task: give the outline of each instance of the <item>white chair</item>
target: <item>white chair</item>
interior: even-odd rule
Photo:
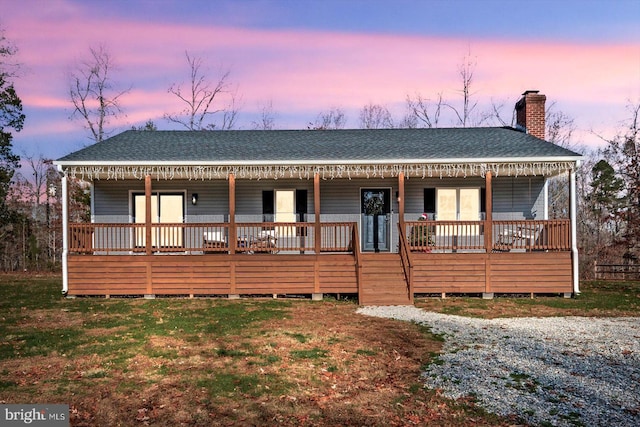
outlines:
[[[203,235],[203,249],[205,253],[217,252],[220,253],[220,249],[226,250],[227,246],[227,240],[224,231],[205,231]]]
[[[204,242],[207,243],[226,243],[226,237],[222,231],[205,231],[204,234]]]

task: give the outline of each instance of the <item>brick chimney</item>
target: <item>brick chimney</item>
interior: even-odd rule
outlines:
[[[516,126],[523,129],[529,134],[541,139],[545,139],[545,108],[546,96],[539,94],[539,90],[527,90],[522,95],[524,96],[515,104],[516,114]]]

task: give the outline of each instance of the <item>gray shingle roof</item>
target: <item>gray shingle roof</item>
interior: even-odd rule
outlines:
[[[494,161],[502,159],[579,160],[581,155],[512,128],[483,127],[479,128],[437,128],[433,129],[331,130],[219,131],[127,131],[58,159],[57,164],[64,164],[137,162],[169,164],[175,162],[199,162],[203,164],[217,164],[264,162],[299,162],[304,163],[323,162],[413,161],[436,162],[440,160],[477,160],[490,159]]]

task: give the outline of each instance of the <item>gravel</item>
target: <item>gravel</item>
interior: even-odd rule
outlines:
[[[442,354],[422,373],[426,386],[441,391],[444,396],[455,399],[465,396],[474,396],[478,405],[490,412],[505,416],[516,416],[519,420],[534,425],[575,426],[640,426],[640,318],[596,318],[574,317],[479,319],[428,312],[411,306],[365,307],[359,309],[360,314],[417,322],[430,327],[432,332],[443,336],[445,340]]]

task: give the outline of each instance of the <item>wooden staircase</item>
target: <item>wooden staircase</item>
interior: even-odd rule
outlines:
[[[362,305],[411,305],[412,302],[408,295],[407,286],[400,255],[396,253],[362,253],[360,256],[362,266],[361,273],[361,280],[359,294],[359,303]]]

